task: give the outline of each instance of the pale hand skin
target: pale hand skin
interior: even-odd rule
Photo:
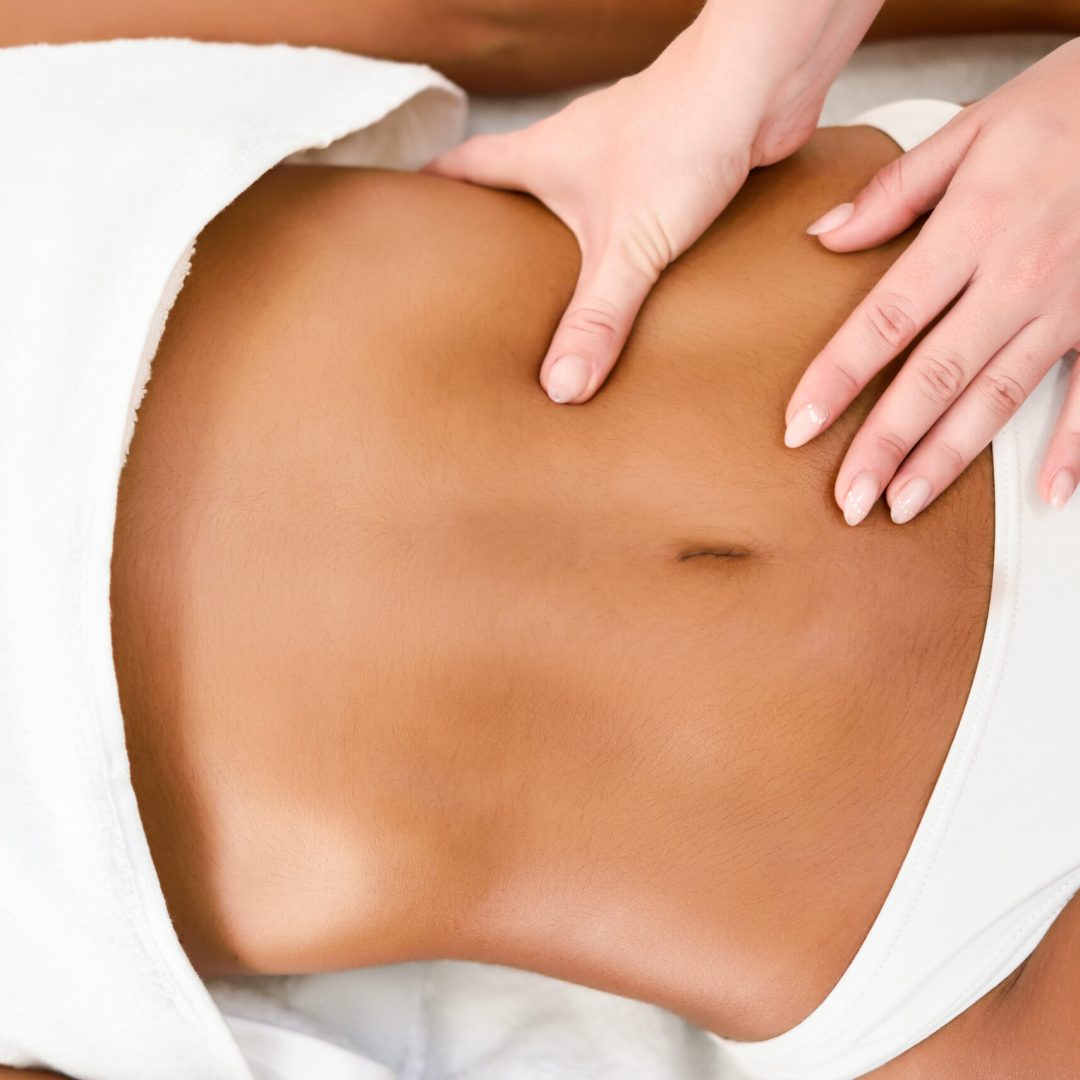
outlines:
[[[882,0],[709,0],[696,22],[679,36],[651,66],[613,86],[578,99],[561,112],[521,132],[474,138],[429,165],[432,172],[481,184],[530,191],[571,228],[582,251],[582,266],[576,290],[559,324],[541,368],[541,380],[550,397],[558,403],[584,403],[599,389],[618,359],[641,306],[663,269],[693,244],[735,196],[752,168],[777,162],[801,147],[814,131],[827,90],[877,14]]]
[[[876,373],[908,347],[948,306],[952,307],[910,355],[853,440],[836,480],[835,495],[850,525],[859,524],[884,491],[895,523],[906,523],[931,503],[981,452],[1061,356],[1080,342],[1080,41],[1069,42],[982,101],[968,107],[936,135],[884,168],[852,202],[839,205],[809,228],[825,246],[839,253],[867,249],[894,237],[935,206],[921,233],[809,366],[788,404],[786,444],[799,447],[829,427]],[[1063,408],[1041,470],[1039,485],[1043,498],[1058,510],[1070,500],[1080,478],[1080,376],[1074,367]]]

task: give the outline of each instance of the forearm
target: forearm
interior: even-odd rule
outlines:
[[[709,0],[697,22],[666,51],[656,67],[673,57],[674,70],[692,71],[689,100],[728,101],[722,119],[704,118],[704,126],[735,138],[748,140],[748,166],[755,167],[776,163],[799,148],[814,132],[827,91],[858,46],[881,7],[882,0],[808,0],[794,7],[785,0]]]
[[[888,0],[870,32],[870,38],[883,38],[955,33],[1024,32],[1047,32],[1080,33],[1080,0],[944,0]]]
[[[179,5],[152,0],[58,0],[47,4],[33,4],[12,0],[0,0],[0,45],[53,44],[121,38],[175,37],[257,44],[284,42],[302,46],[315,45],[396,59],[422,61],[443,68],[480,61],[488,52],[498,52],[502,45],[500,33],[472,15],[470,0],[435,5],[425,0],[295,0],[270,5],[253,0],[222,4],[214,0],[193,0]]]
[[[35,1069],[27,1070],[17,1069],[0,1065],[0,1080],[63,1080],[59,1074]]]
[[[195,0],[179,5],[149,0],[55,0],[47,4],[0,0],[0,47],[43,42],[56,43],[128,37],[179,36],[205,40],[326,46],[367,55],[431,64],[471,91],[519,93],[575,86],[630,74],[649,63],[697,14],[702,0],[286,0],[272,5],[253,0],[222,4],[214,0]]]

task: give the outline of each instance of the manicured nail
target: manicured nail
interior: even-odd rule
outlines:
[[[797,448],[805,444],[815,437],[822,429],[829,417],[828,411],[823,407],[814,403],[810,403],[798,410],[787,427],[784,438],[785,445],[789,448]]]
[[[1071,468],[1063,467],[1055,472],[1050,485],[1050,504],[1053,509],[1060,510],[1068,503],[1077,488],[1077,477]]]
[[[892,521],[897,524],[903,524],[910,521],[923,510],[930,498],[932,489],[929,479],[918,477],[909,481],[901,490],[896,500],[892,503],[891,512]]]
[[[879,482],[876,476],[869,472],[862,472],[855,479],[850,486],[844,501],[844,519],[851,526],[856,526],[864,520],[878,498],[881,490]]]
[[[582,394],[588,385],[591,373],[591,367],[583,358],[568,354],[556,361],[549,372],[547,382],[547,392],[552,401],[559,403],[566,403],[572,401]]]
[[[815,237],[838,228],[846,223],[851,219],[855,208],[853,203],[847,202],[836,206],[811,224],[807,230],[807,234]]]

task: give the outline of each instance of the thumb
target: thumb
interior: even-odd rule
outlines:
[[[940,201],[977,134],[977,125],[970,121],[966,110],[933,136],[880,169],[852,202],[835,207],[812,224],[807,231],[812,236],[817,236],[825,247],[838,252],[862,250],[876,246],[900,234]]]
[[[625,255],[610,247],[605,249],[594,260],[584,251],[581,274],[571,301],[559,324],[541,369],[540,379],[551,399],[558,403],[582,403],[590,399],[602,385],[615,365],[646,297],[658,278],[660,270],[644,264],[635,266]]]
[[[524,147],[517,132],[507,134],[475,136],[437,157],[421,170],[426,173],[491,187],[524,190],[521,179],[526,167],[523,158]]]

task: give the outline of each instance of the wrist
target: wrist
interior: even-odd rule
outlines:
[[[696,98],[706,101],[724,101],[728,116],[733,105],[758,128],[771,125],[809,135],[815,126],[826,92],[865,35],[881,7],[884,0],[812,0],[794,5],[786,0],[709,0],[698,19],[667,51],[678,54],[674,64],[692,81]],[[754,160],[755,166],[780,159],[774,156],[769,160]],[[789,154],[801,144],[797,142],[786,150]]]
[[[748,52],[756,57],[798,63],[813,55],[821,45],[831,46],[837,38],[850,40],[852,51],[865,34],[883,6],[885,0],[805,0],[793,5],[789,0],[708,0],[697,19],[688,30],[699,39],[701,47],[714,55],[728,53],[744,55]]]

